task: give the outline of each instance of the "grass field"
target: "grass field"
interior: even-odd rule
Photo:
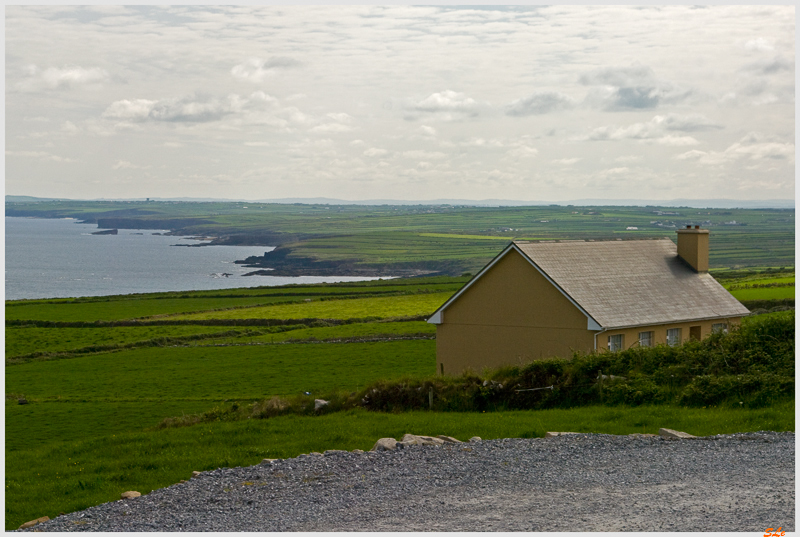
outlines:
[[[786,403],[769,409],[688,409],[666,406],[626,408],[591,407],[566,410],[520,411],[497,413],[447,413],[419,412],[387,414],[356,411],[317,417],[284,417],[228,423],[212,423],[194,427],[114,434],[79,440],[53,442],[6,454],[6,529],[14,529],[23,522],[46,515],[51,517],[117,499],[122,491],[137,490],[144,494],[189,478],[192,471],[257,464],[264,458],[289,458],[301,454],[330,449],[369,450],[377,439],[383,437],[399,438],[405,433],[436,435],[445,434],[464,440],[476,435],[485,439],[541,436],[546,430],[607,433],[611,434],[656,433],[661,426],[699,435],[706,435],[765,429],[779,431],[794,430],[794,403]]]
[[[257,463],[264,457],[276,458],[329,449],[370,449],[377,438],[406,434],[447,434],[465,439],[475,435],[487,438],[540,435],[549,429],[609,433],[652,432],[663,426],[702,435],[759,429],[794,430],[794,405],[781,403],[768,408],[592,407],[556,410],[465,413],[414,412],[391,414],[355,410],[322,416],[287,416],[231,422],[211,422],[189,427],[155,429],[164,418],[204,412],[214,407],[231,407],[278,395],[312,399],[327,392],[353,393],[376,381],[434,375],[435,356],[434,325],[404,318],[430,314],[469,279],[438,277],[404,280],[126,296],[8,302],[6,331],[6,529],[14,529],[27,520],[117,499],[123,490],[149,491],[189,477],[191,471]],[[366,321],[330,326],[320,323],[238,327],[212,325],[251,317],[285,319],[370,319]],[[113,326],[104,322],[143,319],[211,322],[211,326],[171,325]],[[724,285],[786,284],[788,276],[728,276]],[[746,290],[760,292],[794,287],[760,287]],[[64,325],[85,320],[83,328]],[[29,404],[17,404],[23,395]]]
[[[505,242],[515,239],[597,239],[667,237],[675,238],[675,230],[688,224],[700,225],[712,231],[710,262],[712,267],[794,266],[794,209],[695,209],[686,207],[564,206],[494,207],[436,206],[382,206],[275,204],[72,201],[6,203],[6,216],[73,217],[102,223],[107,227],[178,230],[183,235],[226,236],[231,243],[287,247],[288,258],[354,263],[358,266],[435,268],[454,275],[477,270],[497,254]]]

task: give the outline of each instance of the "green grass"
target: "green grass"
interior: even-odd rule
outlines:
[[[38,352],[57,352],[72,351],[88,347],[103,345],[122,345],[168,337],[174,338],[200,334],[210,334],[224,332],[219,326],[181,326],[106,327],[100,328],[75,328],[7,327],[5,334],[6,348],[6,358]]]
[[[730,292],[736,299],[741,301],[758,300],[795,299],[795,287],[772,287],[770,288],[740,289],[736,290],[731,290]]]
[[[327,300],[269,306],[260,306],[222,311],[170,316],[169,319],[184,320],[261,318],[272,319],[297,319],[312,318],[335,319],[385,318],[424,315],[430,315],[454,294],[449,292],[444,292],[406,296]]]
[[[16,529],[23,522],[46,515],[53,518],[60,512],[70,512],[117,499],[122,491],[137,490],[144,494],[189,478],[192,471],[203,471],[217,468],[255,465],[265,458],[290,458],[300,454],[331,449],[370,449],[379,437],[399,438],[405,433],[436,435],[445,434],[464,440],[476,435],[486,439],[513,437],[537,437],[549,430],[619,434],[655,433],[662,427],[685,431],[699,436],[757,430],[794,431],[794,403],[784,403],[768,409],[688,409],[668,406],[625,408],[590,407],[566,410],[522,411],[495,413],[450,413],[418,412],[388,414],[354,411],[317,417],[284,417],[228,423],[212,423],[194,427],[116,434],[95,438],[35,446],[6,458],[6,530]]]
[[[210,347],[146,348],[44,362],[32,362],[6,367],[6,393],[23,393],[34,404],[39,400],[108,401],[165,400],[186,399],[214,401],[235,398],[259,398],[271,395],[285,395],[327,389],[353,390],[379,378],[395,378],[401,375],[429,375],[433,373],[435,362],[435,342],[426,340],[337,344],[304,344]]]
[[[218,291],[198,291],[67,299],[6,301],[6,319],[15,320],[86,322],[136,319],[154,316],[239,308],[261,304],[293,302],[303,303],[307,299],[317,300],[327,298],[356,297],[360,295],[371,297],[387,295],[430,293],[453,293],[467,282],[469,278],[435,277],[397,281],[391,280],[329,284],[291,285],[268,288],[249,288]]]
[[[782,402],[763,408],[690,408],[666,405],[655,407],[586,407],[564,410],[461,413],[416,412],[387,414],[357,410],[315,417],[297,415],[232,422],[210,422],[190,427],[153,429],[164,418],[206,412],[214,408],[246,407],[254,401],[277,395],[312,399],[323,394],[356,392],[377,381],[427,377],[435,373],[435,341],[426,339],[371,342],[318,343],[325,340],[388,337],[431,337],[436,327],[419,320],[326,325],[302,325],[234,327],[177,325],[173,326],[6,327],[6,358],[34,352],[69,352],[49,361],[36,360],[6,366],[6,529],[12,529],[27,520],[117,499],[122,490],[148,491],[187,478],[193,470],[258,463],[263,457],[289,457],[314,450],[370,448],[377,438],[405,434],[448,434],[465,439],[475,435],[490,438],[539,435],[548,429],[615,433],[652,432],[663,426],[701,435],[763,429],[794,430],[794,405]],[[275,318],[386,319],[430,314],[467,281],[468,277],[417,279],[88,298],[68,300],[6,302],[7,318],[46,321],[106,321],[166,315],[156,319],[209,319]],[[159,344],[165,337],[182,346],[147,346],[78,356],[73,353],[106,345]],[[751,284],[779,277],[745,274],[725,279],[726,285]],[[25,394],[30,404],[17,405],[17,396]],[[474,238],[486,245],[501,242]],[[192,340],[196,335],[223,335]]]

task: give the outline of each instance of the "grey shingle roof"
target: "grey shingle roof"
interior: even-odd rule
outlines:
[[[658,240],[526,242],[514,242],[515,246],[521,251],[605,329],[747,315],[749,311],[742,305],[709,274],[695,272],[677,256],[677,246],[667,238]]]

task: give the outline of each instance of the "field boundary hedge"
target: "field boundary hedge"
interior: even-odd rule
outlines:
[[[352,318],[346,319],[311,318],[293,319],[256,318],[246,319],[196,319],[174,320],[161,319],[141,320],[134,319],[107,321],[51,321],[37,320],[7,319],[5,323],[7,327],[75,328],[122,327],[167,326],[192,325],[211,326],[267,326],[306,325],[311,327],[324,326],[334,326],[359,323],[382,322],[398,322],[425,321],[430,315],[418,315],[414,316],[394,317],[387,318],[377,317]]]

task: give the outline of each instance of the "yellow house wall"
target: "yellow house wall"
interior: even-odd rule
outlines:
[[[606,331],[597,336],[597,350],[607,350],[609,336],[620,334],[624,335],[623,342],[623,348],[631,348],[638,347],[639,333],[646,331],[654,331],[654,345],[666,345],[667,330],[674,328],[681,328],[681,343],[688,341],[690,337],[690,328],[696,326],[701,326],[701,340],[712,334],[712,325],[718,323],[727,323],[729,328],[740,323],[742,317],[733,317],[735,318],[664,324]]]
[[[437,374],[456,375],[469,368],[478,373],[484,368],[518,364],[554,356],[569,356],[573,350],[591,351],[594,346],[593,332],[588,330],[586,316],[549,282],[525,259],[518,252],[510,251],[458,298],[442,312],[442,324],[437,325]]]

